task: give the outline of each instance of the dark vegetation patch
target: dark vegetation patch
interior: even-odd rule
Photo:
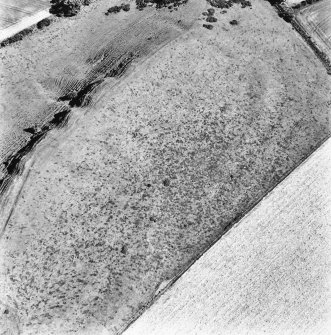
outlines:
[[[128,54],[119,59],[117,63],[115,64],[109,69],[107,71],[105,74],[105,77],[120,77],[125,71],[131,63],[136,57],[136,56],[133,52],[129,52]]]
[[[209,30],[212,30],[213,29],[213,25],[209,24],[203,24],[203,27]]]
[[[12,36],[8,38],[1,42],[0,46],[3,47],[4,47],[10,44],[14,43],[18,41],[20,41],[26,36],[31,34],[34,30],[35,26],[30,26],[32,27],[27,28]]]
[[[59,127],[64,126],[66,123],[71,110],[69,107],[63,107],[59,112],[55,113],[53,117],[49,122],[42,126],[38,132],[35,127],[27,128],[23,130],[32,134],[32,135],[28,141],[23,147],[10,157],[3,163],[6,169],[7,174],[0,182],[0,194],[4,192],[10,184],[10,182],[15,176],[20,174],[23,170],[24,166],[24,162],[22,162],[29,152],[45,137],[49,130]]]
[[[122,10],[125,11],[129,11],[130,9],[130,4],[125,4],[123,5],[122,6]]]
[[[294,16],[294,13],[292,9],[284,4],[283,1],[284,0],[267,0],[270,4],[276,8],[278,13],[279,17],[283,18],[285,21],[290,23],[292,20]]]
[[[7,190],[14,177],[18,175],[23,171],[25,159],[27,155],[46,135],[51,129],[64,126],[67,122],[71,111],[71,107],[85,107],[91,100],[94,90],[103,82],[106,77],[120,77],[125,71],[129,65],[137,55],[133,52],[129,52],[121,57],[118,61],[109,68],[103,69],[103,71],[97,75],[99,79],[92,80],[84,85],[78,90],[73,90],[58,98],[58,101],[67,101],[69,106],[62,106],[59,111],[55,113],[52,119],[40,128],[34,127],[25,128],[24,131],[32,135],[25,146],[12,155],[3,163],[6,170],[6,174],[4,178],[0,180],[0,194]]]
[[[219,13],[223,14],[227,12],[225,9],[233,6],[233,4],[241,4],[242,9],[243,8],[247,7],[251,7],[251,2],[248,0],[207,0],[208,3],[213,7],[224,9]],[[204,20],[209,23],[213,23],[217,22],[217,18],[214,17],[215,12],[215,8],[210,8],[206,10],[208,11],[201,14],[208,17]],[[203,24],[203,28],[204,27],[208,29],[212,29],[213,27],[212,25],[208,24]],[[237,25],[239,21],[235,20],[233,20],[229,22],[232,25]]]
[[[52,120],[49,123],[49,125],[58,127],[59,126],[65,125],[70,112],[71,111],[70,108],[65,108],[64,110],[59,112],[54,115]],[[49,131],[49,128],[48,129]]]
[[[166,187],[170,186],[170,180],[167,178],[163,180],[163,185]]]
[[[122,10],[127,12],[128,11],[130,10],[130,4],[127,4],[123,3],[119,6],[116,6],[118,5],[109,8],[107,12],[104,14],[107,15],[114,13],[118,13]]]
[[[94,90],[103,82],[106,77],[120,77],[125,71],[130,64],[137,55],[133,52],[129,52],[118,59],[118,61],[109,68],[102,68],[98,74],[98,79],[91,80],[84,85],[80,89],[69,92],[58,98],[58,101],[68,101],[68,106],[62,106],[54,115],[52,119],[40,128],[34,127],[25,128],[24,131],[32,135],[26,144],[22,148],[12,155],[3,163],[6,171],[5,177],[0,180],[0,194],[3,194],[9,187],[14,177],[22,173],[26,157],[33,149],[47,134],[52,129],[64,126],[67,122],[71,111],[71,107],[83,107],[89,104],[92,98]]]
[[[223,9],[232,7],[233,4],[241,4],[242,9],[243,8],[247,7],[251,7],[251,2],[247,0],[207,0],[210,5],[214,7]]]
[[[50,0],[51,4],[50,13],[55,15],[58,16],[63,16],[68,17],[75,16],[80,10],[81,6],[81,2],[77,0]]]
[[[51,20],[48,18],[46,18],[37,23],[37,25],[36,25],[38,29],[43,29],[45,27],[49,26],[51,24]]]
[[[77,15],[77,14],[80,10],[82,5],[86,6],[90,4],[92,0],[51,0],[50,2],[51,4],[50,13],[59,16],[69,17]]]
[[[296,4],[294,6],[290,6],[294,9],[299,9],[312,4],[318,2],[322,0],[308,0],[306,1],[301,1],[300,3]]]
[[[86,106],[89,102],[91,98],[91,92],[99,85],[103,82],[103,79],[102,79],[90,83],[84,86],[69,102],[69,106],[72,107],[81,107]]]
[[[73,91],[69,92],[62,96],[58,98],[58,101],[68,101],[70,107],[83,107],[88,105],[92,97],[94,90],[103,82],[105,78],[111,77],[118,78],[122,75],[131,63],[136,56],[132,51],[126,55],[123,55],[114,65],[107,69],[103,69],[103,70],[100,74],[99,79],[90,82],[84,85],[81,89],[77,91]]]
[[[69,101],[76,98],[78,93],[75,91],[71,91],[73,92],[70,92],[58,98],[58,101]]]
[[[125,245],[123,245],[120,251],[121,253],[125,255],[126,253],[127,255],[128,247]]]
[[[30,35],[37,29],[42,29],[50,25],[53,20],[52,18],[46,18],[35,24],[27,28],[8,38],[0,42],[0,48],[5,47],[13,43],[23,40],[26,36]]]
[[[29,127],[22,130],[24,131],[31,134],[35,134],[36,133],[36,129],[33,127]]]
[[[156,8],[168,7],[169,10],[173,10],[173,9],[177,10],[177,6],[178,8],[179,6],[187,3],[189,1],[187,0],[136,0],[136,8],[140,10],[141,10],[148,6],[147,5],[151,4],[155,4],[156,6]]]
[[[206,19],[206,22],[212,23],[217,22],[217,18],[216,18],[212,16],[208,16]]]
[[[213,16],[215,13],[215,9],[213,8],[209,8],[208,10],[207,8],[208,15]]]

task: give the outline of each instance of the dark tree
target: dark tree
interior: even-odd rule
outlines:
[[[67,16],[65,17],[75,16],[79,11],[81,7],[82,1],[78,0],[50,0],[51,4],[50,13],[51,13],[57,16]]]

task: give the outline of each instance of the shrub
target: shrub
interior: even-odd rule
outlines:
[[[122,4],[122,10],[125,11],[129,11],[130,9],[130,4]]]
[[[188,0],[136,0],[136,5],[137,9],[141,10],[147,6],[149,4],[148,3],[157,5],[156,6],[156,8],[168,7],[171,11],[174,7],[175,10],[178,10],[175,8],[188,2]]]
[[[251,2],[248,0],[207,0],[211,6],[218,8],[224,9],[225,8],[231,8],[234,3],[239,4],[241,4],[241,7],[244,8],[248,6],[249,7],[251,6]],[[284,0],[268,0],[271,1],[280,2]]]
[[[279,17],[283,18],[286,22],[290,23],[291,22],[293,18],[293,14],[291,13],[286,12],[284,11],[285,12],[280,12],[279,15]]]
[[[147,6],[148,1],[142,0],[136,0],[136,5],[137,9],[141,10]]]
[[[122,7],[120,6],[116,6],[118,5],[111,7],[110,7],[107,12],[110,13],[117,13],[121,11]]]
[[[76,15],[79,11],[81,7],[82,4],[88,4],[91,2],[88,0],[89,1],[83,0],[50,0],[51,4],[50,13],[51,13],[57,16],[64,16],[68,17]]]
[[[112,13],[118,13],[122,10],[127,12],[128,11],[130,10],[130,4],[127,4],[123,3],[119,6],[115,5],[115,6],[109,8],[107,12],[104,14],[108,15]]]
[[[50,25],[51,21],[49,18],[46,18],[37,23],[37,28],[40,29],[44,28],[45,27]]]
[[[32,33],[34,29],[33,26],[31,26],[10,37],[6,39],[0,43],[0,47],[4,47],[10,44],[14,43],[18,41],[20,41],[26,36]]]
[[[206,19],[206,22],[213,23],[213,22],[217,22],[217,18],[216,18],[212,16],[208,16]]]
[[[231,20],[229,23],[232,25],[238,25],[238,21],[236,20]]]
[[[212,30],[213,29],[213,25],[209,24],[203,24],[203,27],[207,29]]]
[[[218,8],[221,8],[222,9],[231,7],[232,3],[225,0],[207,0],[211,6]]]

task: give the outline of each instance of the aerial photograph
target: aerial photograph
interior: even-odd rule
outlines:
[[[0,335],[331,335],[331,0],[0,0]]]

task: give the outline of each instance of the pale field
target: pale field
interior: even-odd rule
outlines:
[[[313,39],[319,46],[328,56],[331,60],[331,0],[324,0],[308,6],[304,8],[298,13],[297,18],[301,24],[302,24]]]
[[[46,9],[50,7],[50,0],[0,0],[0,29],[6,28],[18,22],[24,18],[32,15],[38,12]]]
[[[48,9],[47,10],[39,11],[36,13],[32,15],[26,16],[23,18],[18,22],[3,29],[0,29],[0,42],[4,41],[9,38],[15,35],[16,34],[21,32],[27,28],[32,27],[42,20],[51,16]]]
[[[216,13],[218,20],[212,31],[203,28],[199,15],[209,7],[206,2],[195,0],[171,14],[167,9],[124,13],[110,18],[102,15],[110,3],[101,1],[72,19],[57,21],[47,29],[0,51],[6,70],[2,76],[5,101],[8,112],[4,114],[6,124],[19,137],[22,128],[49,117],[60,104],[56,99],[73,88],[80,87],[85,78],[97,78],[105,66],[132,49],[142,53],[122,79],[107,78],[98,89],[90,106],[74,109],[67,127],[52,132],[33,153],[24,174],[25,178],[1,241],[0,299],[10,307],[10,316],[3,316],[8,322],[19,326],[23,334],[84,334],[85,326],[94,334],[101,334],[101,328],[112,335],[121,330],[142,307],[153,299],[160,284],[168,281],[183,270],[232,224],[249,209],[329,136],[330,79],[322,65],[298,34],[265,1],[255,0],[251,9],[235,5],[224,14]],[[236,27],[228,23],[234,19],[240,22]]]
[[[295,4],[300,4],[303,0],[286,0],[285,2],[290,6],[297,5]]]
[[[122,335],[199,335],[221,334],[226,335],[260,334],[277,335],[311,335],[315,334],[326,335],[330,334],[331,318],[331,225],[331,140],[329,140],[293,172],[228,233],[209,250],[156,302]]]

